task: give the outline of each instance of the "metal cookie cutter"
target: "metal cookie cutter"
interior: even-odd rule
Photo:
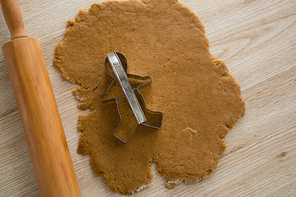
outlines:
[[[138,88],[149,84],[153,81],[150,76],[141,76],[127,73],[128,66],[126,57],[122,53],[118,52],[113,52],[108,54],[106,58],[104,63],[104,67],[109,76],[110,76],[114,79],[106,91],[98,96],[102,102],[112,101],[116,101],[118,113],[120,118],[119,124],[118,125],[113,132],[113,135],[120,140],[126,144],[130,139],[137,127],[140,125],[156,129],[160,129],[161,127],[163,116],[162,112],[157,111],[153,111],[147,108],[145,101],[143,97]]]

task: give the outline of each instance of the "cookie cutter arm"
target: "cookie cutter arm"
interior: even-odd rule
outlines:
[[[108,53],[107,57],[109,61],[113,71],[124,93],[131,108],[138,123],[139,124],[144,123],[146,120],[146,118],[138,100],[131,86],[125,71],[123,68],[119,58],[115,52],[113,52],[109,54]]]

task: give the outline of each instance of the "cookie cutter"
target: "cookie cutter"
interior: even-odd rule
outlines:
[[[122,53],[115,51],[107,55],[106,59],[105,57],[104,66],[105,70],[107,73],[113,80],[106,91],[99,95],[99,99],[104,103],[105,102],[114,100],[116,101],[117,109],[119,116],[120,120],[117,126],[113,132],[113,135],[121,141],[126,143],[130,140],[136,129],[140,125],[141,125],[155,129],[160,129],[162,124],[163,113],[159,111],[154,111],[147,108],[143,95],[140,92],[138,88],[152,83],[152,78],[149,76],[145,76],[143,77],[139,75],[131,74],[127,72],[128,68],[127,59]],[[119,104],[118,99],[125,96],[132,111],[137,121],[137,124],[131,133],[127,140],[125,140],[115,134],[122,122],[122,117],[119,108]],[[124,93],[119,96],[105,99],[103,98],[114,86],[117,81],[119,83],[123,92]],[[141,79],[145,78],[149,80],[133,88],[132,87],[128,78]],[[158,116],[156,121],[147,121],[145,113],[151,117],[154,113],[154,117]],[[110,65],[115,76],[115,78],[108,69],[108,65]],[[126,64],[125,69],[122,64],[123,60]],[[142,101],[142,107],[138,100]]]

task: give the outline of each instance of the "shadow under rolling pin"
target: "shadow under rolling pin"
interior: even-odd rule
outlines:
[[[66,196],[73,197],[80,196],[79,188],[67,144],[61,121],[55,99],[49,77],[41,48],[39,42],[36,38],[32,38],[28,37],[25,31],[21,14],[16,0],[0,0],[3,13],[8,27],[11,34],[11,41],[7,43],[2,47],[8,71],[14,92],[25,134],[32,162],[41,197],[48,196]]]

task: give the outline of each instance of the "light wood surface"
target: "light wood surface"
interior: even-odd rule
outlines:
[[[206,35],[209,39],[211,53],[217,58],[225,61],[230,71],[241,85],[242,96],[246,103],[246,115],[240,119],[226,137],[227,147],[219,162],[216,170],[206,179],[198,183],[186,185],[182,184],[171,190],[165,188],[165,178],[156,174],[156,167],[153,162],[152,169],[154,177],[152,185],[134,196],[283,196],[296,196],[296,43],[296,1],[266,0],[219,0],[179,0],[194,11],[205,25]],[[82,196],[121,196],[112,193],[103,180],[102,176],[95,176],[89,161],[90,157],[78,155],[76,151],[80,134],[76,129],[77,125],[78,114],[86,114],[90,111],[81,111],[76,108],[78,102],[72,94],[72,89],[78,86],[63,79],[58,69],[53,66],[54,53],[56,44],[63,41],[67,19],[74,19],[79,9],[87,9],[95,1],[85,0],[74,1],[66,0],[41,1],[19,0],[20,9],[22,13],[26,30],[29,36],[38,38],[40,42],[58,106]],[[26,141],[12,88],[2,53],[0,55],[0,196],[39,196],[39,193]],[[0,13],[0,46],[10,40],[10,34]]]

